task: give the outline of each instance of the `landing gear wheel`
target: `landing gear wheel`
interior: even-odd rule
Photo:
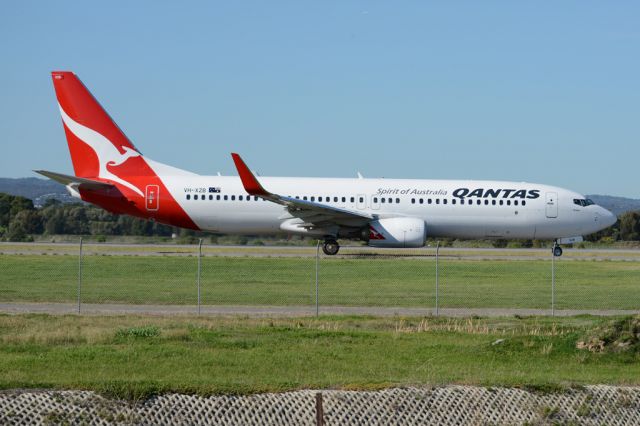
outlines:
[[[323,252],[327,255],[336,255],[338,252],[340,247],[337,241],[332,239],[330,240],[326,240],[322,248]]]
[[[557,244],[553,246],[552,252],[555,257],[559,257],[562,256],[563,252],[562,248],[558,245]]]

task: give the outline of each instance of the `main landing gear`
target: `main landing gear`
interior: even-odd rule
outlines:
[[[324,243],[322,248],[323,252],[327,255],[336,255],[338,252],[340,247],[338,243],[335,239],[326,239]]]
[[[562,248],[559,246],[557,242],[554,242],[552,249],[553,256],[558,257],[562,256],[563,252]]]

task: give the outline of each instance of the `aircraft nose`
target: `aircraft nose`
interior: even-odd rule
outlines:
[[[613,213],[608,210],[601,207],[601,211],[599,213],[601,217],[601,223],[607,227],[611,226],[617,222],[617,217]]]

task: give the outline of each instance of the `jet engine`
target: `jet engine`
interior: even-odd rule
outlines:
[[[425,246],[426,236],[426,226],[424,220],[418,218],[406,217],[395,217],[393,218],[383,218],[369,223],[368,245],[373,247],[406,248],[416,248]]]

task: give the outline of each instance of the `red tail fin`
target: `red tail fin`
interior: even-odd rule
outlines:
[[[76,177],[47,172],[45,175],[52,177],[59,181],[77,182],[80,195],[83,200],[93,203],[115,213],[124,213],[190,229],[199,229],[164,183],[156,170],[162,171],[166,175],[187,175],[188,173],[144,158],[77,77],[73,72],[51,72]]]
[[[106,169],[107,164],[112,165],[122,164],[126,159],[140,155],[134,146],[74,73],[62,71],[53,71],[52,76],[53,82],[64,125],[67,140],[76,176],[85,177],[99,177]]]

